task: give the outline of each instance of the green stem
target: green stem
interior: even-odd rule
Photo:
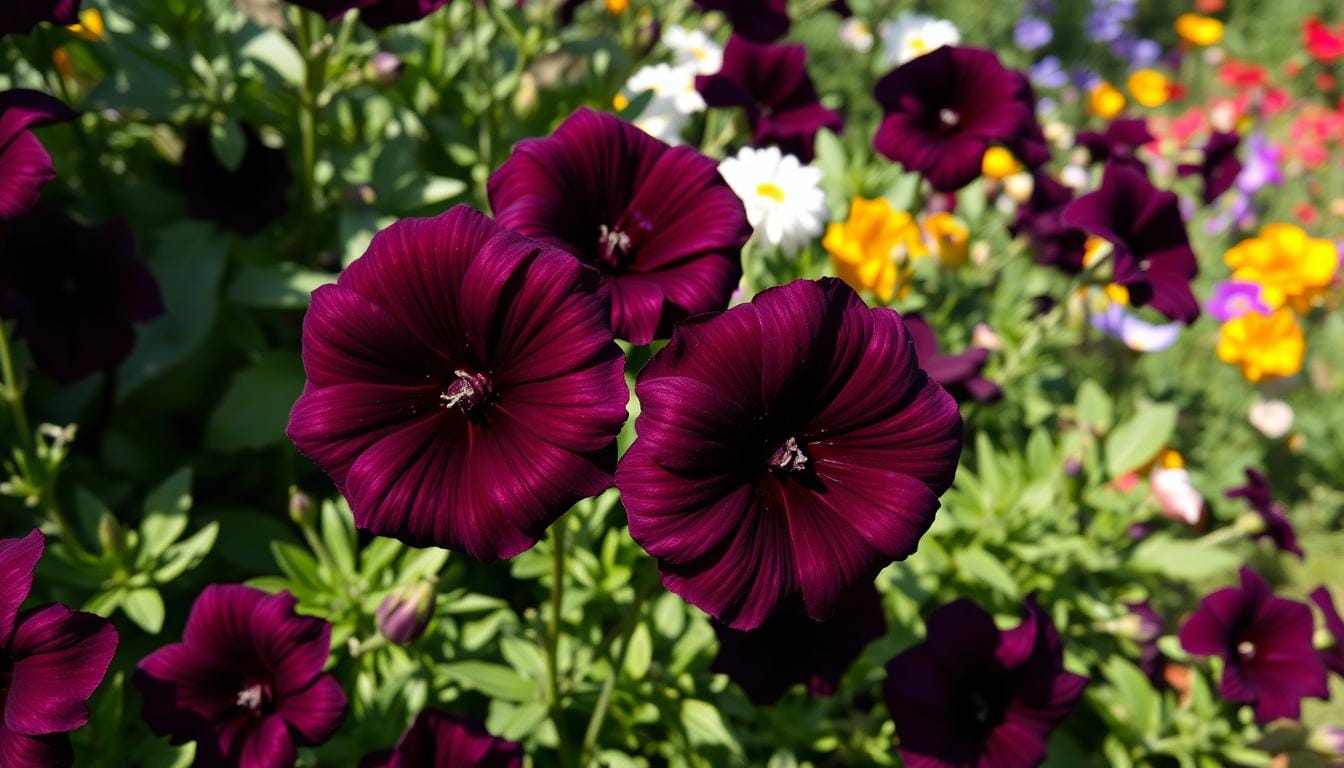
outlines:
[[[319,99],[324,87],[329,49],[320,39],[324,22],[318,14],[301,11],[295,27],[305,64],[305,74],[300,94],[301,107],[300,116],[300,128],[302,148],[302,180],[303,208],[310,223],[318,211],[318,193],[316,179],[317,141],[317,127],[321,107]]]
[[[597,743],[606,714],[609,709],[614,688],[624,666],[632,636],[639,625],[642,609],[648,595],[646,590],[641,589],[636,592],[635,599],[630,609],[629,620],[620,637],[620,648],[612,662],[612,670],[604,682],[587,727],[579,754],[579,767],[584,768],[588,765]]]
[[[550,604],[546,640],[548,694],[551,716],[557,733],[559,762],[561,766],[569,765],[569,740],[564,721],[559,686],[559,665],[558,652],[565,571],[566,528],[567,520],[562,518],[551,526],[552,559]]]
[[[9,337],[9,330],[7,326],[0,330],[0,375],[3,375],[3,397],[9,406],[21,448],[26,453],[32,456],[34,447],[34,436],[28,421],[23,402],[23,392],[17,381]]]

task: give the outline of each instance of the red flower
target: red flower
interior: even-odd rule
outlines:
[[[1336,31],[1331,30],[1321,19],[1313,15],[1303,22],[1303,35],[1304,45],[1312,57],[1317,61],[1323,64],[1331,64],[1344,58],[1344,24]]]
[[[1226,86],[1240,90],[1257,88],[1263,86],[1267,79],[1267,73],[1264,67],[1236,60],[1229,60],[1220,67],[1218,74],[1220,81]]]

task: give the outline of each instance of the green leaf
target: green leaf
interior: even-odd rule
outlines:
[[[256,35],[241,49],[242,55],[260,64],[291,84],[297,86],[303,84],[304,72],[304,63],[302,55],[286,35],[275,29],[268,29]]]
[[[350,511],[344,504],[338,505],[328,499],[321,504],[322,536],[323,542],[336,567],[345,575],[352,576],[356,574],[355,559],[355,549],[357,545],[356,533]]]
[[[210,137],[212,149],[216,157],[225,168],[232,172],[237,170],[241,163],[246,149],[246,138],[240,126],[235,120],[230,119],[222,122],[215,122],[210,125]]]
[[[232,452],[263,447],[284,440],[284,431],[290,409],[302,390],[305,379],[301,362],[297,354],[287,351],[276,351],[264,357],[251,367],[235,376],[228,389],[211,415],[206,428],[205,443],[208,448],[224,452]]]
[[[318,563],[310,553],[298,546],[282,542],[271,542],[272,553],[277,564],[290,580],[321,590],[326,587],[318,572]]]
[[[959,569],[976,580],[1002,594],[1015,600],[1021,596],[1016,579],[1001,560],[986,550],[977,546],[971,546],[957,551],[954,558]]]
[[[624,665],[625,672],[634,680],[640,680],[647,674],[651,666],[653,649],[652,638],[647,625],[641,622],[635,628],[630,637]]]
[[[1110,398],[1098,383],[1088,378],[1079,388],[1076,405],[1078,422],[1097,434],[1105,433],[1110,427],[1113,419],[1113,406]]]
[[[82,610],[102,616],[108,617],[120,607],[126,594],[126,590],[119,587],[93,595],[82,605]]]
[[[725,746],[735,753],[741,751],[737,741],[729,731],[716,707],[707,702],[694,699],[687,699],[682,702],[681,711],[681,720],[691,744]]]
[[[463,661],[441,665],[440,670],[451,679],[465,687],[479,691],[487,696],[507,701],[525,702],[536,699],[537,689],[536,684],[503,665],[480,661]]]
[[[122,610],[134,623],[150,634],[156,634],[161,630],[164,617],[164,604],[161,596],[157,589],[149,587],[130,590],[126,593],[121,603]]]
[[[290,262],[276,264],[243,266],[231,282],[228,291],[229,299],[237,305],[264,309],[303,309],[309,306],[311,293],[320,286],[335,282],[336,276],[330,273],[307,269]]]
[[[1148,739],[1156,738],[1162,726],[1160,719],[1160,695],[1152,686],[1145,674],[1134,665],[1122,657],[1116,655],[1110,657],[1105,666],[1105,675],[1110,682],[1117,699],[1116,703],[1123,711],[1113,711],[1119,720],[1138,734]]]
[[[1118,425],[1107,435],[1104,445],[1106,469],[1110,477],[1115,478],[1140,467],[1155,458],[1160,450],[1168,444],[1174,432],[1178,415],[1177,406],[1170,404],[1161,404],[1149,407]]]
[[[174,542],[183,534],[189,522],[189,512],[192,506],[191,488],[192,482],[192,468],[188,466],[180,469],[160,483],[146,496],[143,508],[144,514],[140,527],[140,548],[136,564],[143,567],[153,562]]]
[[[164,553],[162,559],[164,564],[154,572],[153,579],[162,585],[171,582],[187,571],[195,568],[201,563],[214,547],[219,533],[219,522],[212,521],[188,538],[169,547]]]
[[[1205,580],[1235,570],[1242,560],[1238,555],[1215,546],[1206,545],[1196,541],[1173,539],[1161,536],[1151,536],[1143,541],[1133,552],[1130,559],[1131,564],[1140,569],[1157,572],[1176,579],[1191,581]]]

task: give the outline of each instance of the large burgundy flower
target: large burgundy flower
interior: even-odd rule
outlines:
[[[88,613],[71,611],[62,604],[50,604],[19,612],[32,587],[34,569],[44,550],[43,534],[35,530],[22,539],[0,539],[0,735],[0,766],[7,768],[57,768],[74,763],[68,732],[84,726],[90,717],[86,702],[104,678],[117,646],[118,635],[110,621]]]
[[[772,42],[784,36],[789,30],[790,20],[787,10],[787,0],[695,0],[696,6],[703,11],[722,11],[727,17],[735,34],[759,42]]]
[[[1244,566],[1240,574],[1241,586],[1221,589],[1205,597],[1180,630],[1181,645],[1190,654],[1221,657],[1224,663],[1220,691],[1223,698],[1231,702],[1254,705],[1257,722],[1267,723],[1279,718],[1297,719],[1300,714],[1300,702],[1305,697],[1327,698],[1328,694],[1326,667],[1313,648],[1313,617],[1308,605],[1274,596],[1269,586],[1259,574]]]
[[[1064,224],[1062,220],[1063,211],[1074,198],[1073,190],[1043,171],[1035,173],[1032,194],[1026,203],[1018,206],[1016,217],[1009,231],[1016,237],[1024,237],[1030,247],[1038,264],[1054,267],[1069,274],[1074,274],[1082,270],[1086,248],[1087,234],[1078,229]]]
[[[347,497],[359,527],[418,546],[439,546],[466,552],[483,561],[511,557],[531,547],[549,525],[579,499],[597,494],[611,486],[616,437],[626,416],[623,359],[607,325],[608,310],[596,273],[566,254],[511,233],[478,212],[461,205],[435,218],[402,220],[377,234],[365,255],[346,269],[336,284],[316,290],[304,324],[303,357],[309,383],[291,413],[288,433],[299,451],[319,465]]]
[[[11,219],[32,207],[38,200],[43,187],[56,177],[51,157],[41,143],[31,132],[31,128],[74,119],[76,114],[58,100],[37,91],[21,89],[0,92],[0,220]],[[0,11],[0,18],[5,15],[6,11]]]
[[[991,402],[1000,399],[1003,393],[1000,386],[980,375],[990,356],[987,349],[971,347],[958,354],[949,354],[941,352],[937,338],[933,330],[920,314],[909,314],[903,319],[913,341],[920,365],[931,378],[943,387],[959,401]]]
[[[522,234],[567,251],[601,271],[611,292],[611,326],[616,336],[639,345],[668,334],[673,323],[693,314],[725,308],[741,276],[740,250],[752,233],[742,202],[719,174],[715,162],[688,147],[670,147],[614,116],[579,109],[549,137],[522,141],[489,181],[489,199],[500,224]]]
[[[443,7],[449,0],[287,0],[292,4],[309,9],[321,14],[329,20],[334,20],[355,9],[359,9],[361,22],[372,29],[380,30],[390,26],[416,21]]]
[[[135,343],[134,323],[147,322],[164,312],[159,289],[154,277],[136,255],[134,238],[126,223],[119,219],[95,226],[84,226],[59,210],[41,204],[16,219],[0,225],[0,316],[16,321],[16,334],[25,339],[38,368],[61,383],[74,381],[96,371],[113,367],[128,355]]]
[[[1202,150],[1201,161],[1197,164],[1182,164],[1178,169],[1180,176],[1199,176],[1203,182],[1203,200],[1205,204],[1211,204],[1234,185],[1241,172],[1243,166],[1237,155],[1240,144],[1240,136],[1234,132],[1214,132]]]
[[[329,656],[331,625],[322,619],[295,614],[296,599],[287,592],[271,595],[245,585],[208,585],[192,606],[181,642],[163,646],[139,661],[133,680],[142,695],[142,717],[158,735],[171,735],[174,744],[196,741],[196,766],[241,766],[247,768],[284,768],[296,762],[296,745],[316,746],[330,738],[344,719],[347,699],[334,677],[322,671]]]
[[[642,407],[636,439],[616,471],[633,538],[659,561],[666,587],[734,629],[757,628],[779,609],[801,610],[814,620],[828,619],[845,591],[915,551],[953,477],[961,447],[962,425],[955,401],[919,368],[910,337],[898,314],[886,308],[869,309],[844,282],[831,278],[818,281],[800,280],[759,293],[750,303],[681,323],[670,341],[640,373],[636,390]]]
[[[229,170],[216,156],[212,146],[209,126],[196,125],[186,130],[185,145],[181,160],[180,175],[189,213],[192,217],[216,222],[245,236],[255,235],[273,220],[283,215],[287,208],[286,198],[293,177],[284,150],[265,146],[255,128],[245,123],[241,128],[247,144],[237,169]]]
[[[1226,490],[1223,494],[1230,499],[1241,498],[1246,500],[1254,511],[1260,516],[1264,524],[1264,530],[1255,535],[1255,539],[1268,539],[1281,551],[1293,554],[1302,559],[1305,555],[1297,540],[1294,528],[1284,508],[1273,500],[1270,485],[1264,474],[1254,468],[1245,468],[1246,485]]]
[[[756,43],[735,34],[727,44],[721,69],[717,74],[697,77],[697,87],[708,105],[714,107],[740,107],[744,109],[753,133],[753,146],[777,145],[785,152],[796,155],[805,163],[813,160],[815,136],[822,127],[837,132],[843,128],[844,120],[841,114],[822,105],[806,68],[807,52],[803,45]]]
[[[398,742],[394,749],[368,755],[360,762],[360,768],[522,768],[524,753],[520,744],[492,736],[480,722],[450,714],[436,709],[423,709]]]
[[[12,34],[26,34],[34,29],[41,22],[64,25],[77,23],[81,0],[11,0],[0,12],[0,36]]]
[[[762,705],[774,703],[794,684],[803,684],[811,695],[822,698],[834,695],[845,672],[868,644],[884,635],[886,626],[880,594],[871,583],[861,583],[839,600],[834,615],[821,623],[793,613],[780,613],[751,631],[734,630],[716,621],[712,622],[719,641],[719,650],[711,667],[712,671],[727,675],[743,689],[753,704]]]
[[[1310,598],[1318,607],[1322,613],[1326,630],[1333,642],[1329,647],[1319,651],[1319,654],[1329,670],[1344,677],[1344,622],[1335,605],[1332,595],[1326,587],[1322,586],[1311,592]]]
[[[1069,204],[1063,212],[1062,222],[1108,241],[1112,245],[1113,281],[1128,289],[1130,303],[1136,306],[1150,305],[1170,319],[1190,324],[1200,313],[1199,304],[1190,287],[1190,281],[1198,274],[1198,264],[1190,244],[1176,194],[1153,187],[1142,172],[1127,164],[1112,162],[1106,166],[1101,187]]]
[[[924,175],[937,191],[954,192],[980,176],[984,152],[993,145],[1005,146],[1032,169],[1048,161],[1050,154],[1035,116],[1035,97],[1024,74],[1004,67],[992,51],[945,46],[903,64],[880,80],[874,92],[885,113],[874,140],[874,147],[887,158]]]
[[[970,600],[961,599],[937,609],[926,620],[926,641],[897,655],[888,663],[884,694],[897,731],[903,761],[912,768],[964,768],[972,766],[994,766],[998,768],[1032,768],[1045,760],[1047,736],[1069,714],[1084,692],[1088,678],[1065,671],[1060,637],[1050,620],[1031,596],[1027,598],[1023,622],[1012,630],[999,631],[990,614]]]
[[[1087,149],[1092,162],[1103,164],[1109,162],[1126,163],[1146,172],[1146,167],[1137,154],[1138,149],[1154,140],[1143,118],[1123,118],[1112,121],[1104,132],[1086,131],[1077,134],[1076,144]]]

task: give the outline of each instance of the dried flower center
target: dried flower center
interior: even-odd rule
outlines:
[[[961,117],[957,111],[950,108],[944,108],[939,111],[939,120],[942,126],[946,128],[954,128],[959,124]]]
[[[261,682],[248,682],[237,692],[235,702],[237,706],[255,713],[260,713],[269,708],[271,703],[272,693],[270,686]]]
[[[618,269],[622,267],[628,262],[632,245],[632,241],[629,235],[624,232],[603,224],[599,229],[598,256],[603,265],[612,269]]]
[[[458,369],[454,371],[455,378],[441,394],[440,399],[445,408],[460,408],[465,414],[470,415],[477,413],[490,394],[488,378],[483,374]]]
[[[767,462],[771,470],[786,473],[791,473],[803,471],[809,462],[809,458],[803,450],[795,437],[790,436],[774,450]]]
[[[1255,658],[1256,654],[1256,648],[1254,643],[1250,641],[1242,641],[1237,645],[1236,650],[1240,658],[1244,661],[1249,661]]]

